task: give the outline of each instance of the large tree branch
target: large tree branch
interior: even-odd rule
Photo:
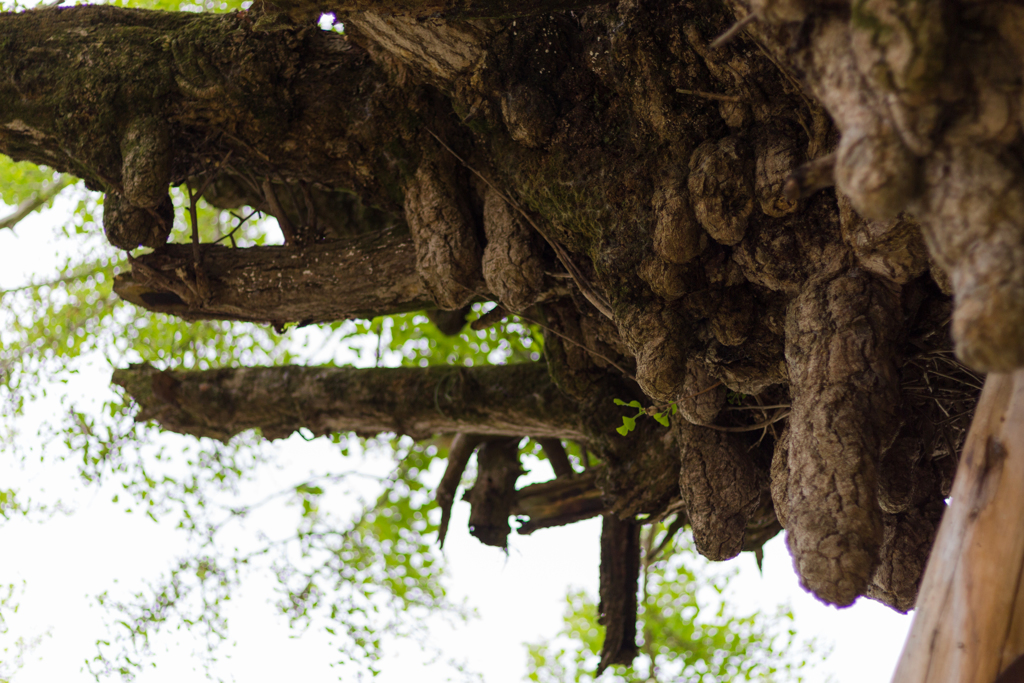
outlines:
[[[123,299],[148,310],[180,316],[186,320],[221,319],[281,324],[288,322],[317,323],[432,308],[415,269],[415,254],[409,236],[386,232],[352,240],[298,248],[285,246],[259,247],[239,249],[210,245],[202,246],[202,267],[209,282],[208,296],[203,303],[191,305],[174,291],[179,290],[188,296],[186,283],[194,280],[191,245],[168,245],[159,251],[134,259],[131,273],[122,273],[115,279],[114,290]]]
[[[382,368],[366,369],[291,366],[258,368],[229,368],[205,371],[161,371],[144,363],[115,371],[113,379],[140,407],[137,420],[154,420],[165,429],[179,433],[225,440],[247,429],[260,429],[268,439],[282,438],[303,428],[317,434],[354,431],[367,435],[393,431],[422,439],[435,433],[469,432],[494,435],[587,438],[578,404],[555,388],[542,364],[475,367]]]
[[[156,207],[170,185],[218,164],[231,152],[230,168],[241,176],[286,178],[319,183],[321,187],[357,189],[381,202],[400,203],[396,182],[408,152],[401,138],[413,131],[404,113],[413,102],[393,87],[362,50],[337,34],[281,23],[255,13],[209,14],[155,12],[103,6],[85,6],[0,14],[0,134],[0,152],[78,175],[92,187],[125,195],[133,207]],[[381,141],[393,142],[385,155]]]

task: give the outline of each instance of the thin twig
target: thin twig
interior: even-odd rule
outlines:
[[[676,92],[681,94],[699,97],[707,99],[739,103],[743,101],[741,97],[732,95],[728,95],[695,90],[677,88]]]
[[[701,426],[714,430],[724,432],[746,432],[759,430],[771,425],[789,416],[792,411],[785,411],[767,420],[757,424],[739,427],[727,427],[710,424]]]
[[[42,188],[31,197],[18,204],[12,213],[0,219],[0,229],[11,229],[27,216],[41,207],[62,192],[65,188],[77,181],[70,173],[60,177],[54,182]]]
[[[763,410],[778,409],[791,408],[791,404],[775,404],[777,405],[739,406],[728,406],[724,409],[736,411],[743,410]]]
[[[713,50],[720,48],[733,40],[739,33],[745,27],[760,16],[757,12],[752,12],[742,19],[733,24],[730,28],[709,44],[709,48]]]
[[[512,314],[530,324],[533,324],[581,348],[591,354],[604,360],[621,372],[625,376],[632,380],[636,381],[635,375],[624,369],[614,361],[606,356],[567,336],[535,320],[529,318],[519,313]]]

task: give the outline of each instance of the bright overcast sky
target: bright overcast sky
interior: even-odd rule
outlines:
[[[104,615],[92,598],[106,589],[115,594],[141,588],[141,579],[158,577],[184,546],[179,535],[139,514],[127,515],[110,500],[115,490],[82,488],[72,463],[32,462],[23,467],[0,458],[0,487],[21,487],[26,495],[45,489],[45,498],[73,500],[76,514],[37,524],[16,520],[0,525],[0,584],[27,582],[17,615],[7,615],[10,632],[0,636],[0,651],[17,639],[49,632],[11,683],[72,683],[92,680],[82,663],[95,654],[94,640],[104,635]],[[599,523],[596,519],[557,529],[543,530],[529,537],[511,536],[508,556],[480,544],[467,533],[468,504],[456,503],[445,552],[450,574],[450,595],[476,608],[479,618],[456,628],[439,619],[430,629],[445,658],[463,660],[488,683],[517,683],[525,679],[526,651],[522,643],[552,637],[560,628],[566,590],[571,586],[597,593]],[[741,613],[757,608],[772,612],[779,603],[791,604],[799,633],[835,645],[821,671],[838,683],[888,681],[911,620],[865,598],[849,609],[839,610],[820,604],[800,589],[781,535],[766,545],[763,576],[748,552],[733,562],[741,570],[733,585],[733,603]],[[225,647],[217,675],[238,681],[293,680],[316,683],[338,680],[339,671],[330,667],[333,652],[318,629],[292,639],[284,621],[275,616],[270,580],[249,582],[230,610],[233,646]],[[54,249],[53,225],[69,211],[66,205],[20,223],[14,232],[0,229],[0,289],[22,284],[29,275],[52,269]],[[294,437],[278,444],[284,469],[270,471],[252,486],[274,491],[284,482],[301,481],[319,459],[338,456],[324,440],[310,444]],[[176,650],[173,637],[157,641],[157,666],[140,674],[139,683],[178,683],[202,676],[190,654],[196,644],[183,634]],[[445,681],[452,672],[443,662],[426,666],[414,645],[390,647],[379,680],[388,683]],[[67,386],[70,394],[80,400],[105,390],[110,370],[102,363],[85,371]]]

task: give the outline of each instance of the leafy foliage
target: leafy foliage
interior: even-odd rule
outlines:
[[[628,403],[617,398],[613,400],[615,405],[637,409],[635,415],[624,415],[622,418],[622,425],[615,429],[620,435],[625,436],[635,430],[637,420],[645,416],[649,416],[666,428],[670,425],[669,416],[674,415],[678,412],[678,406],[676,402],[671,402],[665,410],[658,410],[654,407],[644,407],[638,400],[632,400]]]
[[[10,629],[8,618],[18,611],[19,606],[15,599],[24,588],[12,584],[0,586],[0,683],[7,683],[12,679],[15,672],[23,667],[26,655],[36,648],[50,632],[38,634],[31,637],[19,636],[11,640],[8,636]]]
[[[645,531],[642,585],[638,614],[638,630],[641,639],[640,655],[631,667],[616,665],[601,680],[628,683],[644,681],[683,681],[706,683],[725,681],[757,681],[774,682],[806,680],[809,664],[821,658],[814,642],[798,642],[791,612],[781,607],[773,614],[757,613],[739,614],[726,601],[728,581],[736,572],[715,571],[695,551],[691,541],[677,538],[678,526],[657,525]],[[594,681],[605,630],[598,622],[598,604],[583,591],[568,592],[563,627],[555,639],[527,645],[529,680],[541,683]]]

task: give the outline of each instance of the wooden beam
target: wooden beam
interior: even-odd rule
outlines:
[[[911,629],[893,678],[893,683],[991,683],[1024,652],[1024,586],[1021,581],[1024,564],[1024,369],[1011,374],[992,374],[987,378],[959,465],[952,493],[952,503],[946,511],[924,576]]]

